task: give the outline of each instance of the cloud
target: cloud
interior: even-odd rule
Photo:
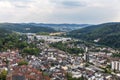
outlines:
[[[85,6],[85,5],[84,1],[72,0],[56,0],[58,1],[54,0],[51,0],[52,2],[58,4],[55,6],[63,7],[67,7],[65,8],[69,7],[68,8],[80,7]]]
[[[120,4],[119,6],[120,0],[0,0],[0,21],[3,22],[40,22],[57,23],[98,23],[116,21],[120,21],[120,8],[119,10]]]
[[[84,6],[83,4],[77,2],[71,1],[66,1],[62,3],[63,5],[71,7],[75,7]]]

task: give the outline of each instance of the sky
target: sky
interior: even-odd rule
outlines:
[[[27,23],[31,22],[40,23],[76,23],[81,24],[85,23],[90,24],[95,24],[109,22],[120,22],[120,4],[119,6],[120,0],[0,0],[0,23],[4,22],[19,23]]]

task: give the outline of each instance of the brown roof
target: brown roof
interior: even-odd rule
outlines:
[[[23,76],[25,77],[25,79],[40,80],[44,80],[42,79],[46,80],[50,80],[50,78],[46,76],[43,76],[42,72],[41,72],[38,70],[28,66],[22,65],[24,66],[21,66],[13,67],[12,75]]]

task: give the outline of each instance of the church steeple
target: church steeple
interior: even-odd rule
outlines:
[[[88,47],[86,47],[85,50],[84,56],[84,60],[87,62],[89,62],[89,58]]]

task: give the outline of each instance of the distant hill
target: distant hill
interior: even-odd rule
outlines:
[[[99,44],[101,44],[112,47],[116,48],[120,48],[120,23],[119,22],[117,23],[107,23],[96,25],[91,26],[76,30],[72,31],[69,33],[68,32],[68,36],[74,37],[75,38],[82,39],[88,41],[95,42]]]
[[[31,33],[44,32],[55,32],[57,31],[52,28],[48,27],[43,27],[30,24],[14,23],[1,23],[0,26],[0,28],[6,29],[6,30],[19,32],[26,33]]]
[[[2,23],[1,22],[0,27],[7,28],[9,30],[11,30],[19,32],[25,32],[23,33],[29,32],[33,33],[40,32],[53,32],[60,31],[67,32],[78,29],[83,28],[91,25],[87,24],[51,24],[37,23]]]
[[[57,31],[62,31],[66,32],[78,29],[83,28],[91,25],[87,24],[51,24],[37,23],[29,23],[29,24],[37,26],[48,27],[55,29]]]

